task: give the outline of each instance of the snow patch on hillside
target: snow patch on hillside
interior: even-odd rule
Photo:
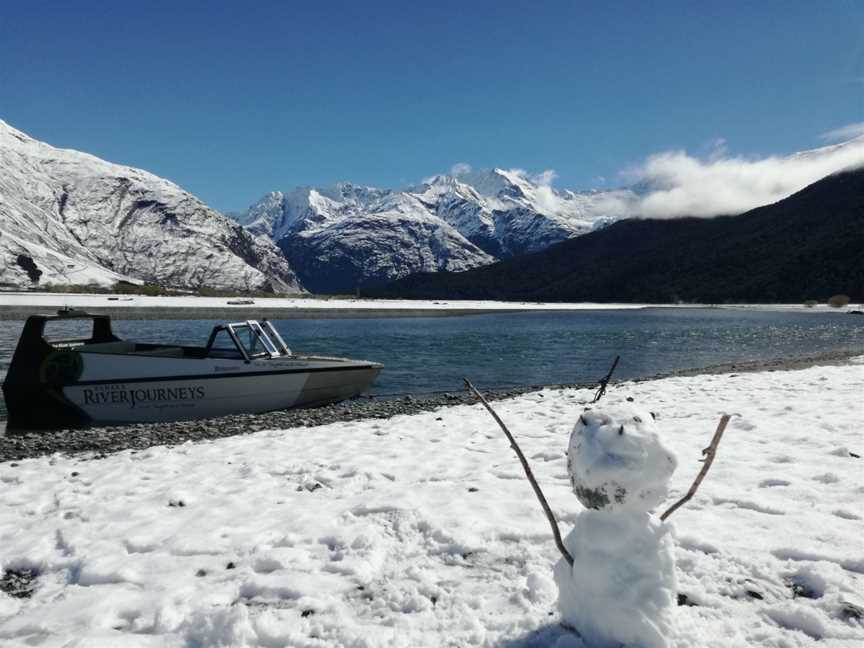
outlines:
[[[0,121],[0,256],[0,283],[22,286],[95,283],[109,286],[120,280],[145,281],[183,288],[209,287],[248,290],[273,289],[279,292],[298,292],[301,288],[290,266],[270,240],[254,236],[174,184],[143,170],[109,163],[79,151],[55,148],[36,140]]]

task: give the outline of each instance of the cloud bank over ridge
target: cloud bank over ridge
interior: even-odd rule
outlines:
[[[635,216],[650,218],[672,218],[686,216],[708,217],[727,214],[737,214],[756,207],[776,202],[833,173],[864,165],[864,137],[835,145],[784,157],[745,158],[713,153],[706,159],[695,157],[683,151],[670,151],[651,156],[635,168],[625,171],[622,175],[647,187],[647,192],[639,202]]]
[[[657,153],[618,174],[621,186],[637,187],[637,193],[623,190],[596,192],[591,210],[612,218],[649,218],[708,217],[738,214],[760,206],[774,203],[829,175],[843,170],[864,166],[864,122],[847,125],[823,134],[821,138],[826,141],[842,141],[836,144],[787,156],[746,157],[730,155],[725,139],[718,138],[709,143],[707,153],[702,156],[693,155],[683,150],[674,150]],[[510,169],[507,173],[532,184],[537,203],[549,212],[560,211],[563,197],[552,185],[558,175],[552,169],[534,175],[522,169]],[[458,163],[451,170],[451,175],[460,176],[471,171],[469,164]]]
[[[820,138],[825,141],[832,142],[841,142],[864,136],[864,122],[858,122],[849,124],[822,134]]]

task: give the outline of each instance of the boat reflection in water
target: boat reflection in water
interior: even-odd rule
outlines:
[[[8,414],[8,429],[34,429],[197,419],[237,413],[256,413],[296,407],[311,407],[337,402],[360,394],[371,386],[383,366],[377,363],[343,358],[294,355],[270,322],[252,320],[215,326],[205,346],[197,347],[140,343],[119,339],[112,331],[110,317],[66,309],[55,315],[33,315],[26,321],[3,386]],[[45,336],[46,323],[56,320],[92,320],[90,338],[49,341]]]

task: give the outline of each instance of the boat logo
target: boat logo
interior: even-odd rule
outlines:
[[[124,404],[134,408],[142,403],[178,402],[199,400],[205,398],[205,391],[203,386],[129,388],[123,384],[112,384],[84,388],[82,393],[85,405]]]

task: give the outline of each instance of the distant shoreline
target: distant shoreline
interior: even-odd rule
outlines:
[[[113,308],[109,307],[86,307],[86,311],[92,314],[101,314],[108,315],[117,320],[192,320],[196,319],[233,321],[251,319],[261,320],[266,319],[278,320],[299,319],[366,319],[389,318],[449,317],[489,314],[528,312],[521,308],[500,309],[465,309],[393,308],[385,309],[363,308],[322,308],[224,307],[170,307],[148,306],[144,307]],[[46,311],[52,312],[61,306],[37,309],[32,307],[0,305],[0,321],[25,320],[29,315]]]
[[[229,304],[232,298],[187,296],[122,296],[99,294],[0,292],[0,320],[22,320],[32,314],[50,312],[66,307],[84,310],[96,314],[105,314],[117,319],[132,320],[177,319],[205,319],[220,320],[243,319],[329,319],[441,317],[528,312],[569,312],[589,310],[636,310],[652,308],[691,309],[707,308],[819,313],[844,313],[848,308],[832,308],[822,304],[809,308],[801,304],[692,304],[508,302],[465,300],[381,300],[341,297],[280,297],[254,298],[254,304]]]

